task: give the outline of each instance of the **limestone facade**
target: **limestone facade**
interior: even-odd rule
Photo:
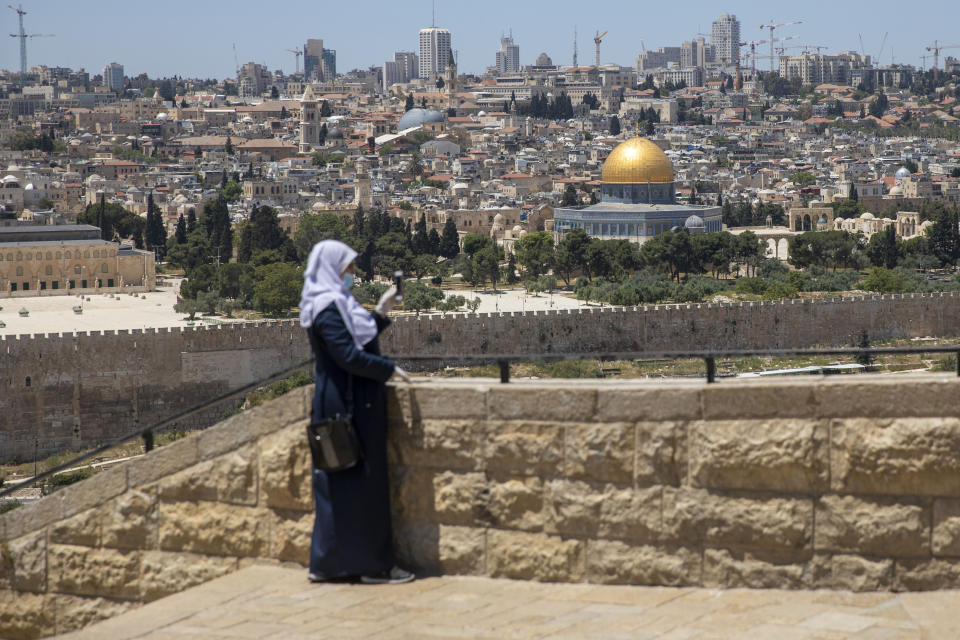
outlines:
[[[835,588],[862,591],[957,589],[960,582],[960,379],[946,375],[903,379],[788,380],[710,385],[556,381],[502,385],[486,379],[389,387],[390,450],[395,539],[400,561],[416,570],[556,582],[799,589]],[[0,517],[0,638],[27,638],[66,632],[259,561],[306,564],[313,517],[308,451],[303,440],[313,388],[308,386]]]

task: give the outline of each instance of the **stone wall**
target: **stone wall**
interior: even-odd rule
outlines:
[[[197,329],[12,336],[0,339],[0,461],[31,458],[69,449],[97,445],[300,362],[310,355],[305,333],[295,321]],[[402,360],[404,355],[450,356],[505,353],[538,354],[595,351],[667,351],[717,349],[796,348],[816,345],[845,346],[864,328],[873,339],[951,335],[960,332],[960,294],[907,295],[846,299],[728,304],[664,305],[629,308],[530,313],[425,315],[398,319],[383,336],[383,351]],[[209,425],[222,415],[222,406],[192,418],[188,425]]]
[[[396,546],[403,563],[423,571],[549,581],[716,587],[836,588],[858,590],[922,590],[960,586],[960,378],[928,376],[673,384],[579,382],[495,383],[483,379],[390,387],[392,497]],[[222,575],[253,561],[307,563],[313,513],[304,431],[312,388],[306,387],[0,517],[0,638],[27,638],[67,631]]]

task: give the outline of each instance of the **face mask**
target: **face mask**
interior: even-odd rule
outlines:
[[[347,273],[343,275],[343,282],[344,286],[348,291],[352,288],[354,284],[354,274]]]

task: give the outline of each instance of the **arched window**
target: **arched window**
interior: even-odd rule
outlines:
[[[16,275],[19,276],[23,276],[23,268],[22,266],[18,266],[16,270]]]
[[[46,260],[50,260],[54,257],[52,257],[52,253],[48,251],[46,254]]]
[[[84,252],[84,258],[90,258],[90,251],[88,250]]]
[[[109,269],[107,264],[105,263],[104,262],[101,266],[101,272],[104,273],[108,273]]]
[[[56,259],[58,259],[58,260],[62,258],[62,256],[61,252],[57,251],[55,255]]]
[[[67,259],[71,259],[72,255],[73,254],[69,251],[66,251],[65,254],[65,258]]]
[[[74,268],[74,273],[76,274],[80,274],[81,272],[81,266],[79,265],[75,265]]]
[[[29,261],[31,261],[33,257],[33,254],[31,253],[27,253],[26,255],[26,259]]]
[[[45,268],[45,274],[48,276],[52,276],[52,266],[48,265]]]
[[[23,259],[23,256],[22,252],[18,252],[17,255],[17,260],[19,261]]]

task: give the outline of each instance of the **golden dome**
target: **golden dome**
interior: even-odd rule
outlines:
[[[602,182],[606,184],[635,184],[656,183],[661,184],[674,182],[674,175],[672,163],[657,145],[645,138],[634,137],[618,145],[607,158],[602,169]]]

